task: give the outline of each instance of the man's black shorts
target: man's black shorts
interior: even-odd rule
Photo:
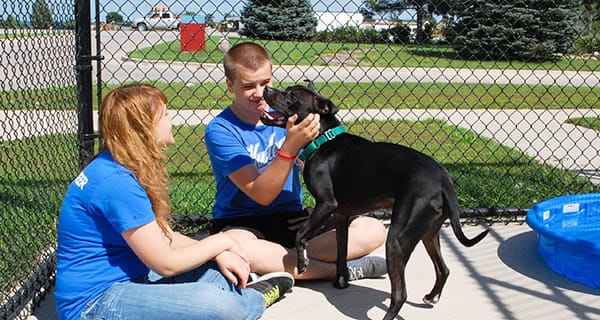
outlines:
[[[307,220],[309,214],[307,210],[290,212],[271,215],[259,216],[236,217],[219,219],[213,219],[211,223],[210,233],[212,234],[234,228],[241,229],[245,229],[253,233],[259,238],[278,243],[287,248],[291,248],[295,247],[295,242],[296,234],[301,225]],[[333,214],[318,230],[308,237],[309,239],[330,230],[335,229],[335,218]],[[353,219],[358,216],[350,218]]]

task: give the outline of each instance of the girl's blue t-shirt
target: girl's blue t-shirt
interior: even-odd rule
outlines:
[[[229,106],[213,119],[207,126],[205,134],[206,144],[210,158],[216,182],[216,198],[212,213],[214,218],[219,218],[274,214],[285,212],[302,210],[302,192],[298,164],[294,167],[287,179],[282,191],[274,201],[269,206],[263,206],[257,203],[245,194],[229,179],[228,175],[253,162],[260,172],[264,171],[275,157],[277,152],[285,140],[285,128],[262,125],[256,126],[245,123],[238,119]]]
[[[90,301],[102,293],[115,283],[148,275],[149,269],[133,252],[121,235],[125,231],[150,223],[155,219],[151,203],[145,191],[131,172],[114,160],[108,151],[103,151],[88,165],[83,170],[69,186],[61,210],[58,223],[57,273],[55,293],[57,309],[60,319],[77,319]]]

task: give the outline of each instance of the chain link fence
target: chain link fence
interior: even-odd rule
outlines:
[[[74,34],[72,30],[46,30],[27,28],[23,29],[3,29],[0,38],[0,145],[0,319],[11,319],[26,315],[22,310],[29,310],[52,285],[55,267],[56,227],[58,213],[66,187],[78,170],[77,130],[78,126],[76,85],[73,69],[75,54],[73,42]]]
[[[102,144],[97,135],[96,112],[102,96],[111,89],[126,82],[148,82],[167,93],[177,144],[169,150],[168,165],[176,227],[187,233],[199,232],[209,223],[215,185],[204,142],[204,126],[231,102],[222,67],[223,51],[242,40],[262,43],[272,53],[274,86],[279,88],[312,80],[322,95],[330,98],[340,109],[339,115],[348,131],[370,139],[405,144],[433,156],[447,167],[454,179],[466,222],[522,222],[527,209],[539,201],[565,194],[599,192],[600,173],[600,67],[595,12],[580,1],[408,1],[386,6],[384,2],[352,0],[205,2],[174,0],[158,2],[139,0],[90,2],[69,3],[63,0],[39,0],[3,4],[4,13],[0,12],[0,180],[0,289],[0,319],[24,318],[52,285],[55,266],[56,223],[64,192],[86,158]],[[308,195],[305,204],[313,204]],[[163,26],[153,16],[157,13]]]

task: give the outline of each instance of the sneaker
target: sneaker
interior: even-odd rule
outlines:
[[[347,262],[348,269],[350,274],[349,281],[359,280],[365,278],[375,278],[383,276],[387,273],[387,268],[386,261],[385,257],[374,255],[368,255],[357,259],[351,260]]]
[[[285,293],[290,292],[294,284],[294,279],[291,274],[284,272],[272,272],[262,276],[255,281],[247,285],[247,288],[256,290],[263,295],[265,303],[265,308],[267,308],[283,297]]]
[[[249,275],[247,283],[249,284],[256,281],[260,278],[260,275],[256,273],[252,272]]]

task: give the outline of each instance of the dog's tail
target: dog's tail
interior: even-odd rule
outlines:
[[[470,247],[476,244],[484,238],[488,234],[489,230],[482,231],[482,232],[473,238],[470,239],[464,234],[460,220],[460,209],[459,209],[457,197],[451,182],[449,187],[444,188],[443,195],[444,207],[444,211],[448,212],[448,216],[450,220],[451,226],[455,235],[459,241],[466,247]]]

